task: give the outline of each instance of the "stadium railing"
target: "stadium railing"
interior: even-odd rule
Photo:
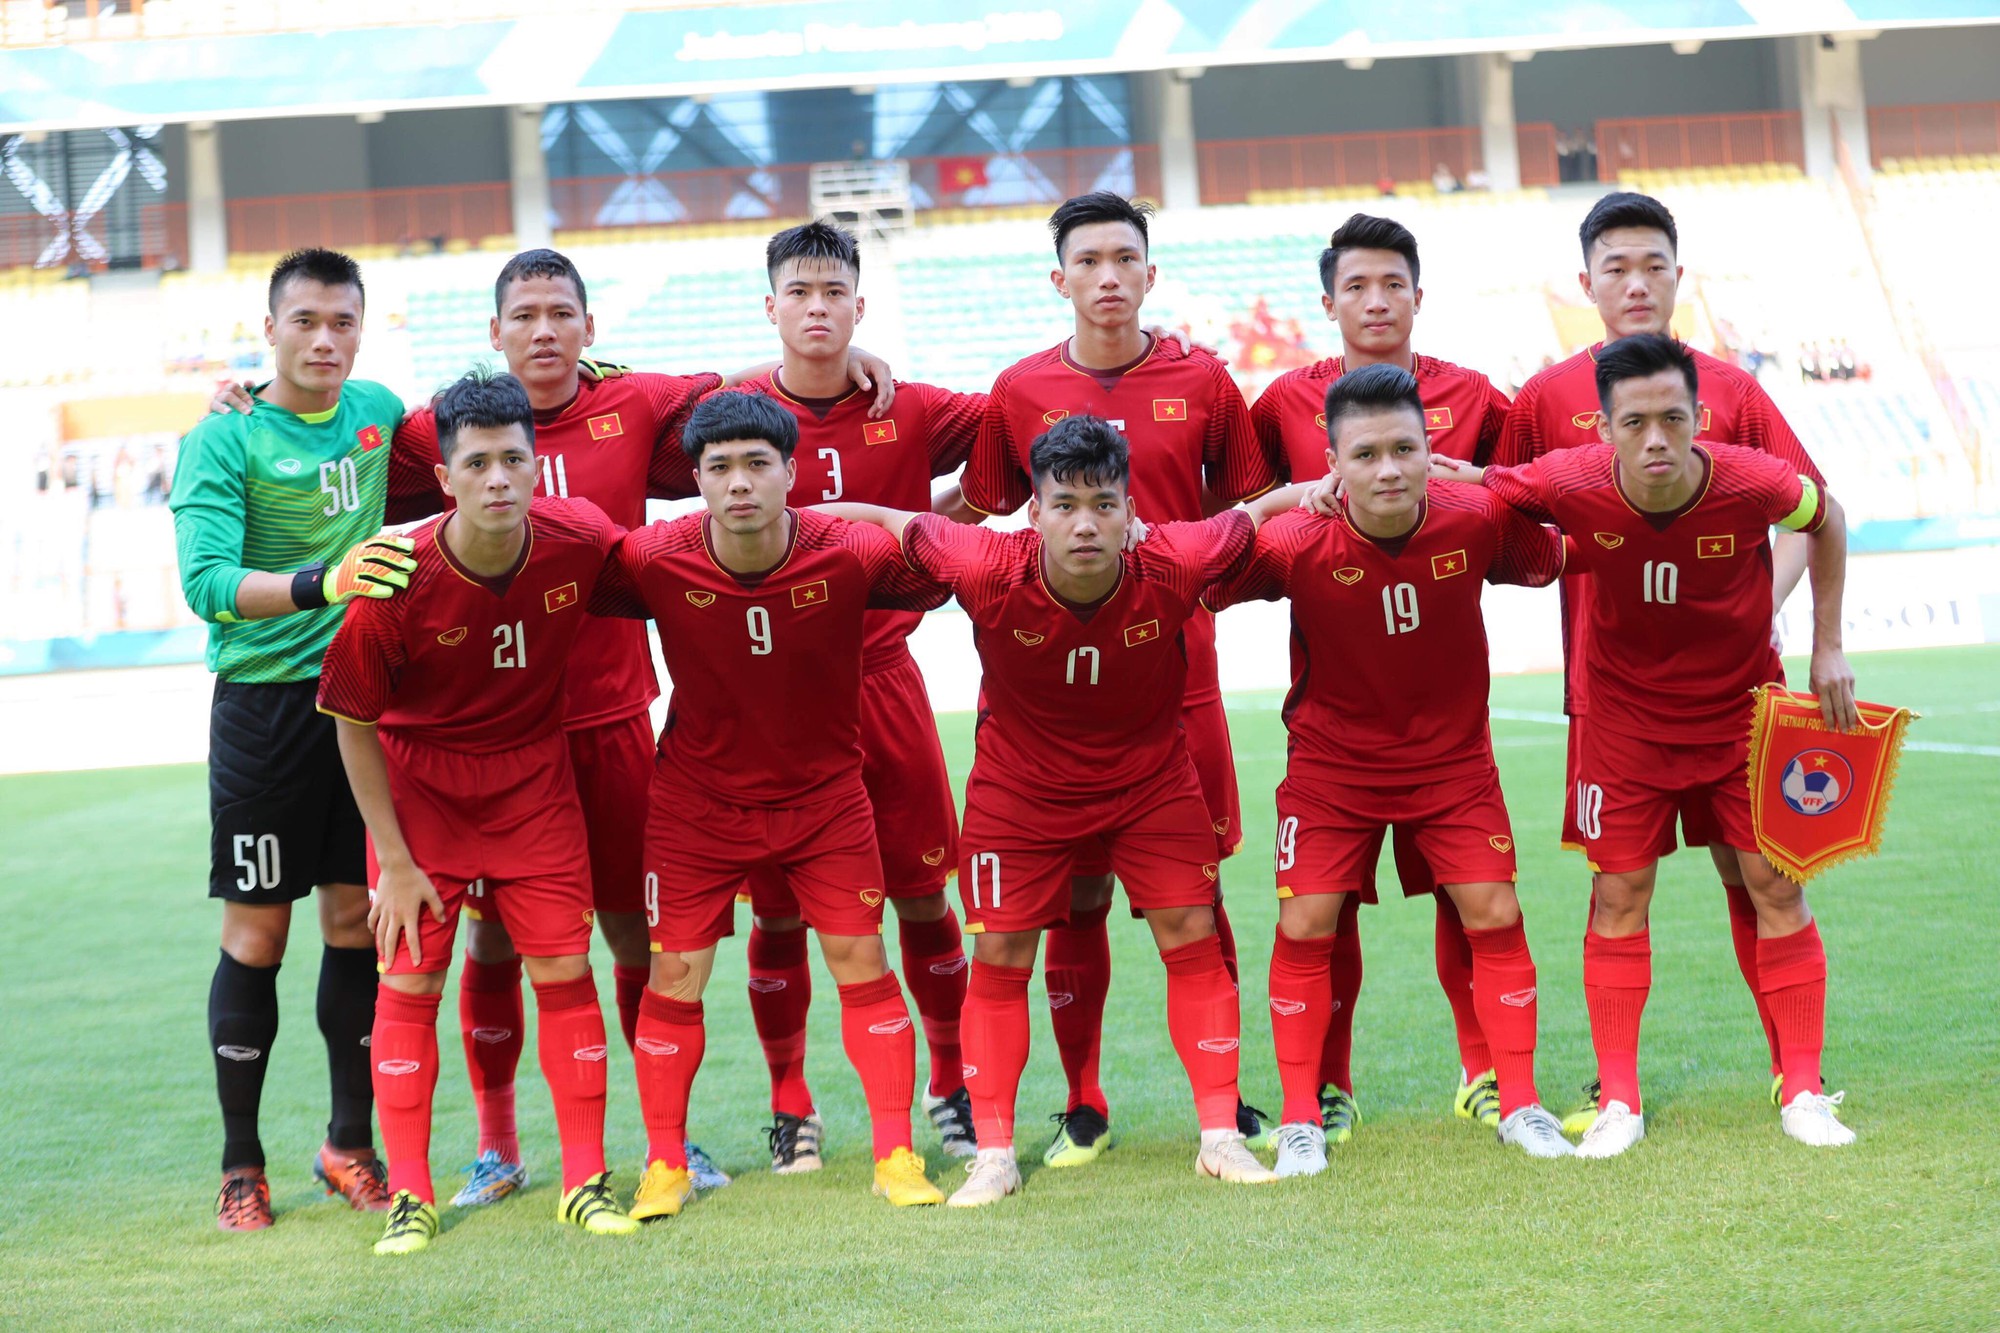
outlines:
[[[1622,172],[1670,169],[1728,167],[1767,163],[1805,163],[1800,116],[1797,111],[1778,111],[1598,120],[1596,130],[1599,179],[1617,180]]]

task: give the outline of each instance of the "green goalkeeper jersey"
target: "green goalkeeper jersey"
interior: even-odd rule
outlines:
[[[381,384],[349,379],[333,410],[301,416],[259,399],[248,416],[233,412],[208,416],[182,439],[170,491],[183,593],[192,610],[210,625],[207,665],[225,680],[256,683],[307,680],[320,675],[322,658],[341,620],[344,608],[335,606],[247,622],[236,617],[237,589],[250,572],[292,573],[313,564],[334,564],[357,542],[379,530],[383,517],[391,442],[403,412],[398,398]]]

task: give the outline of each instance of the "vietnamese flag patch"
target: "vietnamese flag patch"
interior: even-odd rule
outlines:
[[[898,435],[896,423],[892,420],[885,420],[864,424],[864,442],[870,446],[897,441]]]
[[[1184,421],[1188,418],[1185,399],[1153,399],[1153,418],[1156,422],[1169,421]]]
[[[826,580],[820,580],[811,583],[795,586],[789,590],[792,608],[799,608],[827,603],[828,597],[828,586]]]
[[[552,613],[574,604],[578,599],[578,585],[573,581],[545,592],[545,612]]]
[[[588,418],[586,422],[590,440],[597,441],[623,436],[622,422],[618,413],[612,413]]]
[[[356,439],[364,452],[381,446],[384,442],[380,428],[374,424],[370,424],[357,432]]]
[[[1450,430],[1454,424],[1451,409],[1447,407],[1435,407],[1425,409],[1425,427],[1427,431]]]
[[[1431,566],[1434,579],[1442,579],[1452,577],[1464,572],[1468,564],[1464,548],[1450,552],[1431,556]]]

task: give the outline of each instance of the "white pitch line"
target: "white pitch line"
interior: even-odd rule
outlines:
[[[2000,757],[2000,746],[1913,741],[1905,741],[1905,749],[1933,753]]]

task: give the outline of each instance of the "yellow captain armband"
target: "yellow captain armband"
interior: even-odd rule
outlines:
[[[1776,525],[1787,530],[1796,531],[1810,527],[1821,512],[1821,494],[1818,486],[1811,478],[1800,475],[1802,492],[1799,504],[1791,513],[1778,520]]]
[[[241,618],[231,611],[218,611],[215,617],[216,622],[222,624],[229,624],[242,623]]]

